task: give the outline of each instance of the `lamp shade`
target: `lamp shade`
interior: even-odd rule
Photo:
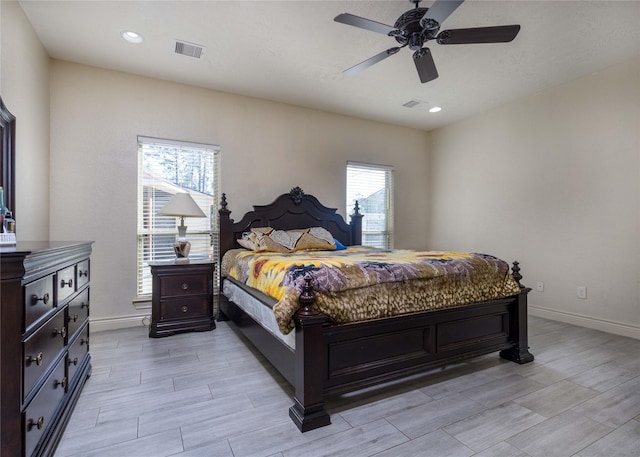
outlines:
[[[158,215],[167,216],[194,217],[206,217],[206,215],[196,203],[189,193],[178,193],[173,195],[169,201],[158,213]]]

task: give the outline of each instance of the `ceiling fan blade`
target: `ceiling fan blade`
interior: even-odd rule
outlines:
[[[427,48],[422,48],[414,53],[413,56],[414,62],[421,82],[424,83],[438,78],[438,73],[433,59],[430,50]]]
[[[398,47],[393,47],[378,54],[342,72],[346,75],[354,75],[375,64],[398,52],[402,48]]]
[[[428,10],[420,21],[420,25],[424,28],[430,19],[437,22],[438,24],[442,24],[445,19],[449,17],[465,0],[436,0]]]
[[[520,25],[509,25],[505,26],[500,26],[460,29],[444,30],[437,35],[436,40],[439,44],[460,44],[483,43],[487,43],[510,42],[516,37],[520,29]]]
[[[388,35],[392,32],[398,30],[391,26],[378,22],[357,16],[347,13],[342,13],[335,17],[333,21],[357,27],[383,34]]]

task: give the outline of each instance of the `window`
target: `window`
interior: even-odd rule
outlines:
[[[388,166],[347,162],[347,214],[353,214],[355,202],[356,200],[363,216],[362,244],[375,247],[392,248],[392,190],[393,186],[392,182],[393,168]]]
[[[177,217],[161,216],[157,214],[175,193],[188,192],[208,217],[184,219],[188,227],[187,237],[191,244],[190,258],[218,258],[218,234],[216,213],[219,185],[219,146],[208,145],[142,137],[138,137],[138,217],[137,240],[137,295],[140,300],[151,296],[152,288],[149,262],[173,259],[175,255],[173,248],[174,241],[180,221]]]

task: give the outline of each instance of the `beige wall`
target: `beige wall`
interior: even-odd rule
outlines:
[[[1,0],[0,5],[0,93],[5,104],[16,118],[16,204],[15,213],[18,240],[47,240],[49,236],[49,57],[17,2]]]
[[[535,95],[428,134],[423,132],[56,61],[51,63],[16,1],[0,1],[0,93],[17,119],[18,239],[95,239],[92,294],[94,326],[138,324],[141,313],[130,304],[135,292],[135,260],[136,138],[137,134],[217,144],[222,147],[223,185],[234,217],[240,217],[254,202],[267,202],[298,184],[344,214],[344,165],[348,159],[396,166],[396,247],[426,247],[421,240],[427,235],[429,248],[486,251],[504,258],[520,260],[528,286],[543,280],[545,292],[531,292],[531,309],[535,314],[640,337],[640,62],[636,60]],[[576,299],[578,285],[588,286],[588,300]]]
[[[422,210],[426,191],[428,136],[426,132],[393,126],[277,103],[202,89],[54,60],[51,67],[51,239],[95,239],[92,261],[92,324],[97,328],[126,322],[140,325],[139,312],[132,306],[136,279],[137,135],[215,144],[222,148],[222,190],[227,193],[232,216],[238,219],[254,204],[265,204],[298,185],[344,215],[345,169],[347,160],[394,165],[396,172],[395,242],[397,247],[420,247],[423,243],[426,211]]]
[[[640,338],[640,58],[526,98],[431,133],[430,210],[428,232],[430,248],[474,250],[492,253],[507,259],[520,261],[526,284],[534,289],[538,281],[544,282],[544,292],[533,291],[530,295],[531,310],[535,314],[633,336]],[[577,299],[576,286],[587,286],[588,299]]]

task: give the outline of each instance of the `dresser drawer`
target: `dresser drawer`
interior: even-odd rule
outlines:
[[[76,283],[78,289],[89,282],[90,276],[90,261],[87,259],[77,264],[76,273],[77,271]]]
[[[33,324],[57,306],[54,295],[54,275],[50,275],[30,283],[25,286],[25,331]]]
[[[211,278],[207,275],[201,274],[193,274],[191,275],[179,275],[164,277],[160,278],[160,293],[162,297],[173,296],[184,296],[198,294],[206,294],[209,290],[209,282]]]
[[[189,297],[181,299],[172,299],[162,300],[160,304],[160,320],[186,319],[198,317],[203,317],[211,315],[211,308],[210,297],[207,295],[203,296]]]
[[[72,294],[75,292],[75,266],[71,266],[57,272],[57,297],[58,303],[61,303]]]
[[[79,368],[82,366],[83,359],[89,355],[89,326],[87,321],[86,324],[82,329],[77,338],[73,341],[68,350],[68,378],[71,383],[71,385],[75,383],[75,378]]]
[[[47,379],[40,390],[25,410],[23,417],[24,419],[23,428],[25,435],[25,455],[30,457],[41,438],[47,429],[54,421],[54,416],[59,403],[63,398],[66,390],[67,382],[65,374],[64,358],[59,361],[54,370]]]
[[[87,288],[81,292],[69,302],[68,307],[67,332],[68,330],[69,339],[71,339],[75,333],[84,323],[89,316],[89,296],[90,290]]]
[[[39,378],[44,374],[63,349],[65,345],[66,330],[65,323],[65,312],[58,312],[56,315],[34,333],[24,342],[23,347],[24,374],[23,381],[23,399],[26,399]]]

